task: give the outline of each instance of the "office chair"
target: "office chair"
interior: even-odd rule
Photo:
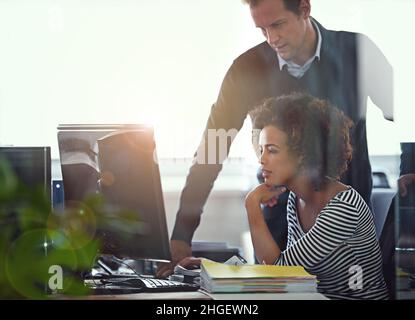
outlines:
[[[380,235],[379,241],[379,245],[381,250],[382,258],[382,265],[383,273],[387,288],[389,296],[389,298],[394,300],[396,297],[396,276],[395,253],[395,197],[390,206],[382,229]]]
[[[397,235],[396,239],[397,261],[397,266],[403,271],[409,274],[408,282],[409,288],[414,289],[415,287],[415,185],[411,185],[407,187],[408,191],[407,195],[404,197],[399,196],[397,200],[399,203],[399,211],[397,215]],[[403,288],[407,286],[402,283]]]

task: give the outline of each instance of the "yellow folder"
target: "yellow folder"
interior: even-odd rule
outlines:
[[[304,268],[300,266],[287,266],[265,265],[227,265],[222,263],[218,263],[207,259],[202,259],[202,267],[211,279],[226,279],[224,278],[233,279],[260,278],[296,278],[313,279],[316,277],[306,272]]]

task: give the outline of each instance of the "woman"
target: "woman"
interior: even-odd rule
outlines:
[[[245,202],[254,249],[258,260],[268,264],[303,266],[308,272],[317,276],[318,290],[329,298],[350,299],[387,299],[387,292],[382,273],[382,263],[380,251],[376,236],[372,213],[360,195],[351,187],[341,183],[337,180],[346,169],[352,153],[349,134],[352,123],[340,110],[332,106],[326,101],[304,94],[295,93],[291,95],[268,99],[263,105],[256,108],[252,113],[254,132],[259,133],[259,160],[265,182],[252,190],[247,196]],[[276,204],[278,196],[287,189],[291,191],[287,207],[288,231],[288,241],[286,250],[282,252],[272,237],[265,223],[261,206],[266,205],[272,206]]]

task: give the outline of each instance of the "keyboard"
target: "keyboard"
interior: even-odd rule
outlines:
[[[200,288],[198,285],[169,280],[150,278],[132,277],[130,278],[112,278],[100,279],[98,284],[96,280],[87,284],[86,284],[95,294],[123,294],[127,293],[150,292],[173,292],[192,291],[196,291]]]
[[[200,288],[199,287],[198,285],[190,284],[176,281],[160,279],[150,278],[143,278],[139,279],[132,279],[133,281],[134,282],[138,280],[142,281],[142,282],[144,286],[144,291],[150,292],[153,291],[160,291],[164,292],[171,291],[196,291]]]

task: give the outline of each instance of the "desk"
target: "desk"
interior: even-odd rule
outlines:
[[[92,295],[81,297],[74,298],[81,300],[213,300],[210,296],[203,292],[199,290],[200,291],[186,292],[167,292],[147,293],[149,292],[141,293],[128,294],[108,295]]]
[[[231,301],[240,300],[330,300],[320,293],[241,293],[219,294],[209,294],[199,290],[195,292],[173,292],[143,293],[112,295],[91,295],[83,297],[78,297],[74,299],[87,300],[233,300]]]
[[[219,294],[209,294],[213,300],[330,300],[322,294],[315,292],[317,293],[241,293]]]

